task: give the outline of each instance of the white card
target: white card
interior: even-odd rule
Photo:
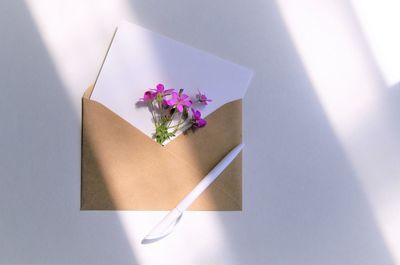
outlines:
[[[166,88],[184,89],[185,93],[194,97],[199,90],[213,100],[208,105],[201,108],[202,116],[205,117],[226,103],[243,98],[252,77],[252,71],[242,66],[232,63],[200,50],[181,43],[128,22],[120,22],[95,84],[91,99],[102,104],[150,137],[153,137],[155,130],[151,114],[147,107],[141,107],[136,104],[143,95],[145,91],[154,88],[160,83],[164,84]]]

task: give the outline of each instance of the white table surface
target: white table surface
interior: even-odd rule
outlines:
[[[289,5],[289,1],[123,1],[52,1],[48,0],[4,1],[0,3],[0,263],[79,264],[263,264],[400,264],[400,197],[399,193],[400,159],[400,86],[384,82],[364,39],[350,6],[339,1],[329,0],[330,6],[340,2],[340,8],[328,8],[321,13],[317,1],[301,0],[302,4]],[[185,215],[173,234],[153,245],[141,245],[140,241],[165,212],[79,212],[80,197],[81,97],[85,88],[95,79],[115,27],[123,18],[193,46],[254,69],[255,76],[244,100],[244,210],[240,212],[190,212]],[[350,38],[340,38],[349,31]],[[335,30],[344,25],[346,30]]]

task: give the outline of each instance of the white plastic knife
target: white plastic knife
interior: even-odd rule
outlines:
[[[142,240],[142,244],[152,243],[159,240],[163,238],[172,232],[174,227],[179,221],[183,213],[202,193],[225,169],[237,156],[240,153],[244,146],[244,144],[240,144],[233,149],[208,173],[190,193],[186,195],[182,201],[161,220],[146,237]]]

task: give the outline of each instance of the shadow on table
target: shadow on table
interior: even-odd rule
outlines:
[[[108,212],[79,212],[80,184],[80,143],[70,139],[80,139],[80,114],[75,111],[63,84],[58,76],[52,61],[26,5],[20,1],[1,1],[0,30],[2,34],[0,45],[1,62],[0,75],[1,84],[0,113],[1,128],[0,133],[0,209],[1,213],[0,224],[0,263],[34,263],[113,264],[117,263],[128,264],[137,263],[133,252],[116,213]]]

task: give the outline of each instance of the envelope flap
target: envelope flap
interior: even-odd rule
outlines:
[[[201,143],[225,126],[215,121],[229,113],[239,111],[240,102],[234,102],[223,107],[208,118],[211,125],[193,133],[177,137],[184,139],[167,148],[161,146],[101,104],[84,97],[83,102],[83,131],[82,154],[82,209],[89,209],[164,210],[172,209],[204,176],[212,164],[216,164],[225,151],[229,151],[231,143],[219,141],[223,144],[213,155],[206,159],[207,149],[198,148]],[[194,204],[190,209],[197,210],[236,210],[241,209],[241,159],[239,156],[231,165],[218,179]],[[235,131],[242,131],[237,123],[231,123]],[[240,142],[239,134],[235,133],[231,140]],[[191,145],[195,153],[191,154],[189,146]],[[222,135],[213,135],[220,140]]]

